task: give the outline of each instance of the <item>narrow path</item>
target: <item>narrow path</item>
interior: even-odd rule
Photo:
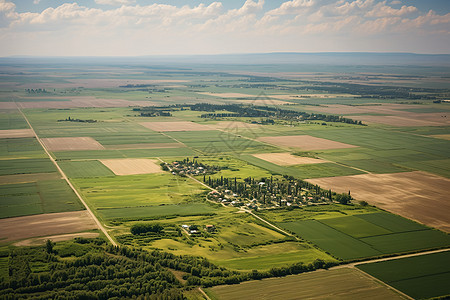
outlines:
[[[35,131],[28,119],[19,107],[18,108],[18,109],[21,114],[26,121],[28,125],[32,131],[37,140],[40,144],[52,162],[54,164],[64,180],[67,182],[70,187],[74,192],[86,209],[99,228],[113,245],[117,247],[117,244],[108,233],[89,207],[83,199],[76,189],[72,184],[66,175],[60,167],[54,158],[52,157],[47,149]]]
[[[201,287],[198,287],[198,289],[202,294],[205,298],[205,299],[210,300],[212,299],[205,293]]]
[[[369,278],[374,281],[383,286],[394,291],[407,299],[414,300],[414,298],[413,298],[399,290],[388,284],[369,274],[359,269],[355,268],[355,269]]]
[[[253,211],[248,210],[244,208],[241,209],[244,211],[250,214],[261,221],[274,228],[278,231],[279,231],[289,236],[291,236],[295,238],[297,240],[301,240],[296,236],[287,232],[273,224],[266,220],[265,220],[252,212]]]

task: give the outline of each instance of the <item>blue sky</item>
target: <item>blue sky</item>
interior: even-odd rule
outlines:
[[[272,52],[404,52],[427,53],[450,53],[450,0],[262,0],[187,0],[80,0],[68,1],[46,0],[0,0],[0,56],[18,55],[73,56],[128,56],[166,54],[206,54]]]

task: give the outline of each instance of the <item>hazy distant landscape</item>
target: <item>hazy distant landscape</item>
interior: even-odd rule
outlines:
[[[179,299],[236,299],[261,297],[272,292],[287,298],[324,297],[397,299],[443,297],[449,293],[450,201],[448,191],[450,180],[450,68],[448,55],[341,53],[310,54],[275,53],[239,55],[115,58],[63,58],[16,57],[0,59],[0,130],[1,145],[0,176],[1,206],[0,257],[1,297],[39,299],[60,297]],[[298,285],[307,287],[300,293]]]

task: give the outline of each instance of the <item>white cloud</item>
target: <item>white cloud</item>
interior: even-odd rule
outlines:
[[[301,12],[307,8],[311,7],[315,4],[315,0],[291,0],[293,1],[288,1],[281,4],[281,6],[268,12],[267,14],[272,15],[286,15],[297,14]]]
[[[135,0],[95,0],[95,3],[103,5],[114,5],[112,6],[121,5],[128,5],[132,4],[136,2]],[[39,1],[41,0],[36,0]]]
[[[401,49],[399,36],[407,37],[409,48],[403,51],[419,51],[410,48],[416,41],[417,49],[432,49],[433,43],[424,44],[420,41],[424,35],[429,34],[428,40],[436,39],[440,45],[449,41],[449,32],[450,14],[440,15],[435,12],[422,13],[413,6],[392,7],[392,2],[376,0],[296,0],[286,1],[277,8],[264,12],[264,0],[246,0],[242,6],[226,10],[221,2],[191,6],[179,6],[164,4],[136,5],[127,0],[96,0],[110,3],[114,2],[121,7],[105,8],[95,8],[83,6],[76,3],[65,3],[54,8],[50,7],[40,12],[17,12],[14,3],[0,0],[0,55],[12,54],[63,55],[127,55],[240,52],[291,51],[371,51],[372,41],[376,38],[382,42],[377,45],[398,45],[394,49]],[[448,52],[450,45],[446,49],[439,52]],[[388,47],[383,51],[391,51]]]
[[[40,3],[41,0],[34,0],[33,3],[34,4],[36,5]]]

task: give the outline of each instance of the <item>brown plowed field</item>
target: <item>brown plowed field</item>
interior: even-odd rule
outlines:
[[[102,150],[105,148],[94,139],[90,137],[64,137],[62,138],[43,138],[41,139],[47,149],[51,151],[68,151],[89,150]]]
[[[208,288],[208,292],[215,296],[214,299],[229,300],[248,299],[271,300],[319,299],[404,299],[406,298],[372,278],[366,274],[356,269],[348,268],[330,270],[322,270],[278,278],[271,278],[259,280],[255,280],[233,285],[225,285]]]
[[[57,242],[69,240],[80,237],[85,238],[95,238],[99,236],[99,233],[91,232],[82,232],[78,233],[70,234],[57,235],[35,238],[24,240],[14,243],[15,246],[36,246],[45,244],[46,240],[50,240],[53,242]]]
[[[79,232],[93,229],[97,229],[96,224],[87,211],[77,211],[73,212],[69,212],[45,214],[2,219],[0,221],[0,240],[5,242],[30,238],[37,237]]]
[[[366,174],[349,176],[309,179],[307,181],[325,188],[341,193],[346,193],[350,190],[352,195],[355,199],[360,201],[364,200],[371,204],[386,210],[422,223],[426,225],[450,232],[450,195],[449,191],[450,183],[449,179],[419,171],[389,174]]]
[[[192,122],[186,121],[180,121],[178,122],[147,122],[139,123],[143,126],[149,129],[160,132],[183,131],[204,131],[211,130],[211,128],[207,126]]]
[[[296,156],[289,153],[263,153],[261,154],[254,154],[252,155],[260,159],[282,166],[286,166],[302,164],[314,164],[327,162],[324,160],[312,158]]]
[[[160,166],[156,162],[155,160],[145,159],[102,159],[101,162],[113,172],[117,175],[130,175],[141,174],[156,173],[163,172]]]
[[[32,130],[30,129],[12,129],[8,130],[0,130],[0,138],[19,138],[34,137],[34,134]]]
[[[274,145],[285,147],[299,148],[303,150],[320,150],[331,149],[352,148],[357,146],[352,145],[334,141],[315,137],[307,135],[299,135],[295,136],[284,136],[262,137],[257,139]]]

